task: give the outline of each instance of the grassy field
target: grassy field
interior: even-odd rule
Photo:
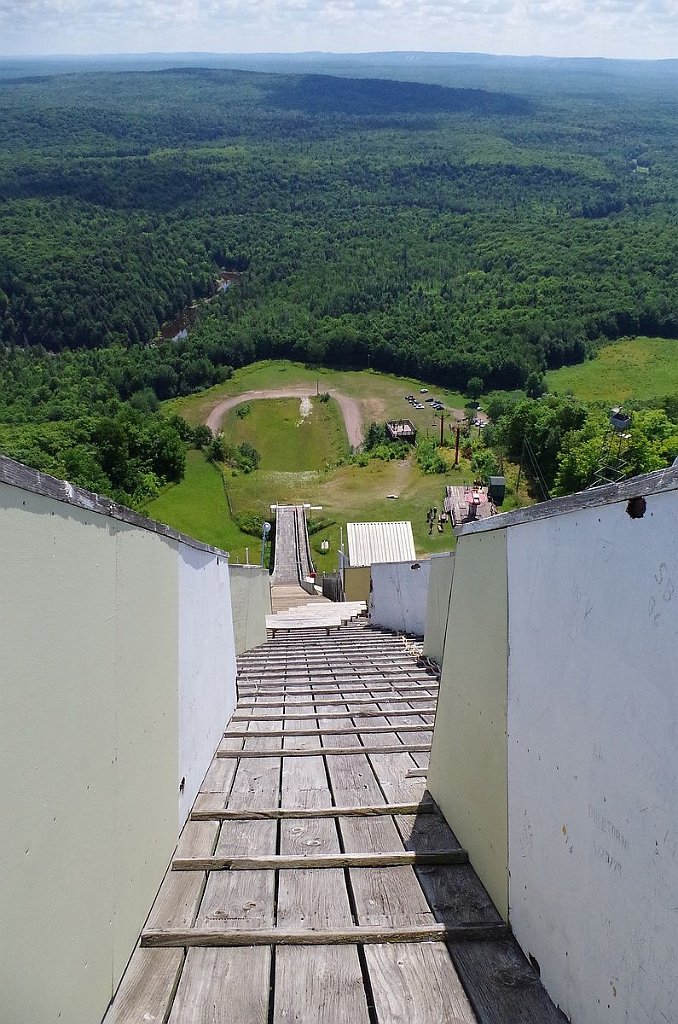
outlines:
[[[245,545],[249,544],[256,550],[257,540],[242,533],[231,518],[226,501],[221,472],[217,467],[207,461],[202,452],[188,451],[186,473],[181,483],[168,488],[148,506],[146,512],[152,518],[168,524],[192,537],[228,551],[241,550],[244,557]]]
[[[428,387],[431,395],[441,399],[448,408],[463,408],[466,398],[462,394],[438,387],[432,383],[365,370],[359,371],[340,371],[311,367],[287,361],[263,361],[237,370],[229,381],[197,394],[165,403],[165,407],[180,414],[192,424],[204,422],[211,411],[223,398],[254,390],[307,386],[321,393],[334,389],[361,402],[364,426],[391,418],[411,418],[419,430],[435,429],[431,409],[415,410],[403,399],[407,393],[418,393],[421,387]]]
[[[312,399],[310,411],[305,415],[301,412],[299,399],[256,400],[250,404],[250,412],[243,418],[235,408],[228,412],[221,427],[229,442],[238,445],[247,440],[261,453],[260,469],[266,471],[302,472],[311,469],[322,469],[327,463],[334,463],[347,454],[348,448],[342,414],[333,400],[324,403]]]
[[[449,550],[454,546],[455,539],[449,527],[440,535],[436,529],[430,537],[425,515],[429,507],[441,508],[445,484],[459,482],[471,478],[468,463],[443,475],[424,476],[411,458],[389,462],[372,461],[366,466],[346,465],[328,470],[293,473],[278,471],[260,471],[252,474],[227,477],[227,486],[235,513],[250,511],[263,517],[270,515],[269,502],[276,501],[283,503],[308,503],[314,506],[322,506],[322,510],[309,512],[312,518],[330,518],[332,525],[312,535],[311,542],[318,570],[336,571],[341,531],[349,521],[383,521],[412,520],[417,555]],[[320,552],[320,543],[326,539],[330,541],[330,551],[325,555]]]
[[[678,393],[678,340],[639,337],[620,341],[601,348],[595,359],[576,366],[566,367],[546,373],[549,391],[563,395],[569,393],[584,401],[602,401],[614,406],[630,399],[644,399]]]

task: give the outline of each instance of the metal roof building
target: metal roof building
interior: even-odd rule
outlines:
[[[416,557],[411,521],[399,522],[347,523],[347,534],[349,562],[351,566],[368,566],[376,563],[410,561],[414,561]]]

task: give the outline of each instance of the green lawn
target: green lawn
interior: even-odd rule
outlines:
[[[566,367],[547,373],[548,388],[552,392],[563,395],[570,392],[583,401],[603,401],[613,405],[619,404],[629,399],[644,399],[678,393],[678,340],[638,337],[603,346],[593,360],[576,366]]]
[[[230,444],[238,444],[248,440],[261,454],[260,470],[296,472],[319,469],[342,458],[348,451],[343,419],[334,400],[324,403],[312,399],[310,413],[302,415],[299,399],[253,400],[248,416],[240,416],[237,409],[233,409],[226,416],[221,428]]]
[[[157,499],[150,503],[146,511],[151,518],[167,524],[199,540],[231,552],[233,561],[244,560],[245,545],[249,545],[256,555],[258,551],[257,540],[242,533],[230,516],[225,496],[221,473],[217,467],[207,461],[202,452],[188,451],[186,473],[181,483],[167,488]]]

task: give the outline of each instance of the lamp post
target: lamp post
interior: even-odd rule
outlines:
[[[262,525],[261,557],[261,567],[264,567],[265,555],[265,547],[266,541],[270,533],[271,528],[271,524],[265,520]]]

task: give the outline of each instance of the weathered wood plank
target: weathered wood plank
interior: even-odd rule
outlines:
[[[186,961],[168,1024],[267,1024],[268,1018],[271,949],[267,947],[252,948],[212,949],[189,949]],[[138,1017],[133,1024],[155,1018]]]
[[[447,1024],[476,1024],[475,1017],[445,946],[439,943],[372,946],[364,950],[379,1024],[431,1024],[435,1021]]]
[[[287,713],[283,711],[281,716],[246,714],[235,713],[232,717],[231,722],[249,721],[253,722],[280,721],[310,721],[318,718],[318,713],[306,714]],[[385,715],[390,719],[396,716],[409,716],[413,713],[408,709],[383,711],[379,710],[360,710],[360,717],[381,717]],[[322,711],[322,719],[334,720],[354,717],[350,711],[345,710],[337,712]],[[419,708],[417,714],[431,716],[435,714],[435,707]]]
[[[114,999],[104,1019],[103,1024],[139,1024],[144,1021],[161,1022],[167,1019],[184,961],[184,955],[181,949],[154,950],[137,948],[133,954]]]
[[[387,864],[364,868],[351,868],[350,873],[358,924],[377,926],[410,926],[433,923],[434,919],[411,865],[398,858],[394,858],[395,864]],[[346,854],[354,854],[364,850],[370,850],[385,858],[392,856],[390,851],[402,849],[402,843],[392,818],[342,819],[339,824]]]
[[[293,749],[278,748],[266,750],[246,750],[238,751],[218,749],[216,753],[216,758],[235,758],[244,759],[249,757],[258,758],[270,757],[275,758],[303,757],[326,754],[326,749],[330,749],[329,743],[327,748]],[[429,744],[391,745],[385,745],[381,747],[361,747],[357,742],[354,747],[341,747],[332,749],[338,754],[349,754],[360,752],[367,754],[402,753],[412,751],[430,751]]]
[[[230,930],[240,928],[267,928],[272,926],[275,918],[275,871],[254,871],[210,873],[197,920],[198,925]],[[276,805],[279,801],[280,760],[255,757],[238,762],[237,769],[228,803],[229,809],[246,809]],[[275,855],[277,841],[275,821],[235,821],[223,822],[216,852],[225,857],[221,851],[233,851],[237,854],[256,851],[257,856]],[[246,744],[255,747],[267,740],[254,738],[245,740]]]
[[[183,875],[170,871],[165,876],[151,910],[147,923],[147,927],[161,929],[190,927],[195,920],[202,895],[205,881],[203,873],[187,873]]]
[[[392,752],[386,748],[370,750],[370,762],[388,802],[409,801],[420,799],[423,794],[424,787],[422,782],[415,781],[416,777],[410,774],[413,763],[410,751],[418,750],[420,745],[400,746]]]
[[[172,871],[177,872],[251,872],[261,870],[285,870],[303,867],[323,868],[384,867],[404,865],[457,864],[465,863],[468,858],[467,851],[455,849],[422,853],[411,851],[395,851],[387,853],[319,854],[310,854],[306,856],[288,855],[225,857],[217,856],[187,859],[175,858],[172,863]],[[261,822],[246,822],[245,824],[272,824]]]
[[[186,824],[183,829],[176,849],[175,856],[185,858],[200,856],[210,856],[214,851],[219,828],[218,819],[195,820],[191,818]]]
[[[273,1024],[361,1024],[369,1024],[369,1013],[356,946],[325,946],[319,947],[282,947],[276,952],[275,971],[275,995]]]
[[[249,811],[216,808],[206,809],[203,803],[201,808],[192,812],[191,819],[195,821],[242,820],[301,818],[337,818],[346,816],[401,815],[410,817],[414,815],[437,815],[436,804],[423,802],[419,803],[388,804],[373,806],[333,806],[298,808],[290,807],[261,809]]]
[[[233,781],[235,775],[236,767],[235,763],[213,759],[200,788],[200,793],[215,793],[226,794],[230,791]]]
[[[536,972],[527,961],[514,938],[509,934],[503,937],[498,935],[493,941],[482,940],[476,949],[466,948],[466,944],[453,939],[448,940],[448,949],[460,978],[463,982],[479,1024],[566,1024],[566,1018],[552,1003],[540,982]]]
[[[426,702],[430,705],[434,695],[426,692],[420,695],[412,696],[400,696],[390,697],[388,703],[404,703],[411,707],[412,702]],[[250,707],[263,708],[280,708],[282,702],[278,701],[269,702],[256,698],[252,700],[238,700],[238,709]],[[344,702],[339,695],[337,700],[305,698],[299,702],[298,706],[327,706]],[[364,704],[379,705],[381,702],[379,698],[357,696],[350,699],[351,705]]]
[[[367,806],[377,806],[386,802],[367,758],[362,751],[346,756],[328,750],[326,757],[327,768],[331,783],[334,802],[343,803],[363,804]]]
[[[224,930],[200,927],[184,930],[145,930],[141,937],[141,947],[146,948],[258,946],[267,945],[341,945],[397,943],[420,943],[462,941],[473,942],[499,938],[506,935],[508,930],[506,925],[472,925],[450,928],[437,923],[424,926],[391,928],[355,926],[343,930],[303,929],[286,930],[275,928],[248,930]]]
[[[274,922],[274,900],[275,886],[274,871],[261,871],[225,872],[216,872],[210,875],[197,919],[197,926],[225,930],[271,928]]]
[[[334,727],[296,730],[295,736],[317,737],[351,735],[360,735],[364,733],[379,734],[424,733],[428,734],[430,744],[431,729],[430,725],[419,724],[415,725],[378,725],[364,724],[360,726],[344,727]],[[255,729],[247,731],[226,729],[224,737],[251,737],[255,736],[282,737],[289,735],[289,730],[278,729],[267,732]]]

